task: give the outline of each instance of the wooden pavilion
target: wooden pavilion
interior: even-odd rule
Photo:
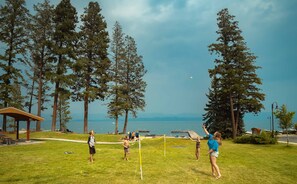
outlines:
[[[33,114],[29,113],[26,112],[13,107],[6,107],[8,108],[4,108],[0,109],[0,115],[4,115],[9,116],[14,118],[16,123],[17,123],[17,129],[16,138],[18,141],[19,137],[19,121],[26,121],[27,123],[27,132],[26,130],[27,136],[27,141],[31,140],[30,139],[30,121],[40,121],[40,122],[44,121],[44,118],[37,116]]]

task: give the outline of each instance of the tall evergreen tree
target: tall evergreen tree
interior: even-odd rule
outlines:
[[[133,38],[129,36],[125,36],[125,56],[123,61],[124,63],[120,66],[124,67],[120,70],[121,81],[124,101],[125,120],[123,129],[123,133],[127,133],[126,132],[128,121],[128,116],[129,112],[134,116],[132,117],[137,117],[137,110],[143,110],[145,106],[145,101],[144,96],[146,85],[146,83],[143,78],[147,71],[146,71],[142,61],[142,56],[138,55],[137,51],[137,47],[135,42]]]
[[[84,101],[84,133],[88,133],[88,104],[93,101],[97,99],[104,100],[108,89],[108,83],[110,79],[108,72],[110,65],[110,61],[108,57],[108,47],[109,39],[107,30],[107,25],[104,18],[101,14],[101,8],[97,2],[90,2],[84,13],[81,17],[82,25],[80,28],[78,47],[78,59],[74,67],[74,72],[77,77],[75,80],[75,84],[73,87],[73,100],[78,101]]]
[[[226,120],[230,118],[232,127],[226,127],[228,128],[232,128],[232,137],[234,138],[243,130],[243,118],[245,113],[259,113],[263,107],[261,101],[263,101],[265,96],[260,90],[258,86],[262,84],[261,79],[257,77],[256,71],[259,67],[254,65],[256,58],[247,47],[243,37],[241,35],[241,31],[238,26],[238,21],[234,21],[234,16],[230,15],[227,9],[223,9],[218,14],[218,25],[219,29],[217,33],[219,36],[216,43],[211,44],[209,47],[209,51],[219,56],[215,60],[215,68],[208,71],[212,80],[216,79],[216,89],[222,101],[222,107],[228,108],[220,110],[228,112],[228,116],[222,118]],[[225,121],[220,123],[226,123]]]
[[[57,110],[60,127],[61,132],[66,132],[67,128],[67,123],[72,119],[70,115],[70,109],[69,111],[70,105],[70,99],[71,93],[67,90],[61,90],[59,95],[58,106]]]
[[[34,102],[33,101],[34,97],[36,96],[34,92],[37,90],[35,84],[37,79],[36,72],[36,68],[34,68],[35,66],[30,62],[28,62],[29,68],[28,70],[25,70],[26,78],[27,76],[28,80],[24,81],[24,87],[26,88],[27,92],[24,98],[25,98],[25,102],[24,107],[27,108],[28,108],[28,112],[31,113],[32,107]]]
[[[0,69],[1,73],[0,78],[0,101],[3,107],[13,106],[21,109],[23,105],[19,103],[22,101],[22,95],[17,95],[19,89],[14,87],[15,85],[20,86],[20,84],[23,79],[21,72],[22,71],[15,66],[20,63],[24,63],[24,57],[26,53],[26,45],[28,41],[27,27],[29,20],[29,12],[25,6],[25,0],[6,0],[4,5],[0,7],[0,43],[5,49],[5,51],[0,53]],[[6,131],[6,116],[3,116],[3,131]],[[12,96],[15,94],[17,96]]]
[[[71,4],[70,0],[62,0],[56,7],[54,11],[54,24],[55,24],[53,40],[54,44],[53,45],[53,52],[55,56],[55,60],[51,69],[51,77],[50,75],[51,80],[54,84],[55,87],[53,96],[54,96],[53,112],[52,121],[52,125],[51,130],[55,132],[56,128],[57,108],[60,91],[67,89],[71,84],[73,76],[71,70],[73,62],[75,58],[74,46],[77,39],[77,35],[75,31],[77,20],[77,13],[75,8]]]
[[[29,112],[31,112],[32,98],[34,95],[37,99],[37,115],[41,117],[41,111],[47,108],[44,104],[47,100],[48,94],[45,92],[49,91],[48,80],[46,77],[46,73],[49,67],[49,63],[53,60],[53,56],[51,46],[52,48],[53,30],[54,25],[53,23],[54,11],[54,7],[50,4],[49,0],[44,0],[44,2],[33,6],[36,13],[32,18],[32,22],[30,27],[31,33],[31,47],[30,45],[32,63],[30,68],[33,73],[31,89],[32,89],[29,106]],[[36,131],[40,131],[41,127],[40,122],[36,122]],[[35,87],[35,83],[37,83],[37,90],[33,90]],[[33,91],[37,91],[37,94],[34,94]]]
[[[124,54],[124,34],[123,34],[121,25],[117,22],[116,22],[113,29],[113,38],[111,44],[111,51],[113,55],[113,57],[111,69],[112,80],[110,94],[110,101],[108,105],[108,113],[110,117],[115,119],[115,134],[118,134],[118,127],[119,121],[118,123],[119,118],[123,113],[123,106],[124,102],[121,87],[119,71],[121,67],[120,65],[123,64]]]
[[[218,131],[222,132],[223,137],[232,137],[231,121],[229,108],[228,104],[228,100],[222,91],[220,90],[221,88],[217,78],[215,76],[212,80],[211,85],[211,89],[209,89],[209,93],[206,95],[209,100],[204,109],[207,112],[203,115],[203,119],[209,132],[213,132]]]

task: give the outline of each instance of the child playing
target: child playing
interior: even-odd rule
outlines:
[[[124,160],[128,160],[127,156],[129,153],[129,147],[130,147],[128,138],[129,137],[125,136],[123,144],[124,150]]]
[[[195,155],[197,160],[199,160],[200,154],[200,138],[201,137],[197,136],[196,143],[196,148]]]
[[[204,131],[209,137],[207,144],[208,144],[209,150],[208,152],[210,160],[212,172],[212,175],[217,179],[221,178],[221,175],[219,167],[217,164],[217,160],[219,153],[219,145],[223,144],[222,143],[222,138],[220,133],[216,131],[213,135],[208,132],[204,124],[202,127]]]

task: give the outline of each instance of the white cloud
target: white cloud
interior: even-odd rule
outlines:
[[[121,19],[140,19],[144,17],[151,12],[150,8],[148,5],[147,1],[129,0],[123,0],[121,1],[117,1],[117,3],[111,3],[110,6],[110,16],[111,16],[116,19],[120,18]]]
[[[255,0],[251,1],[250,0],[246,1],[242,1],[235,3],[231,6],[232,10],[231,14],[236,15],[236,17],[240,17],[243,21],[240,21],[245,24],[259,26],[265,24],[263,25],[270,24],[275,24],[278,22],[282,21],[286,16],[286,12],[282,10],[282,6],[278,1],[262,0]]]
[[[122,1],[117,1],[114,4],[114,0],[107,5],[110,10],[108,15],[114,19],[120,19],[127,22],[134,23],[132,22],[143,23],[154,23],[155,21],[160,22],[165,21],[169,18],[173,11],[173,7],[172,4],[161,4],[154,7],[146,0],[120,0]]]

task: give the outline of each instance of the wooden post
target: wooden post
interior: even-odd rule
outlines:
[[[16,140],[19,140],[19,120],[17,120],[17,129],[16,136]]]
[[[27,123],[27,141],[29,141],[30,133],[30,120],[28,118]]]

